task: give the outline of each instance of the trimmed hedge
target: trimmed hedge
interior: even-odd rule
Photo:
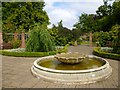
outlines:
[[[11,52],[3,50],[0,51],[0,54],[7,56],[11,56],[20,57],[41,57],[45,56],[54,55],[58,53],[67,52],[67,47],[66,45],[63,49],[55,51],[45,52]]]
[[[120,54],[109,53],[101,51],[99,47],[95,48],[94,47],[93,54],[101,57],[113,59],[120,60]]]

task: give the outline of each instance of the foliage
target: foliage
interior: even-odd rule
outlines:
[[[101,5],[96,12],[99,17],[100,18],[104,16],[106,16],[111,15],[112,11],[112,9],[111,5]]]
[[[94,32],[93,35],[93,42],[97,42],[101,45],[99,46],[106,46],[107,41],[109,41],[113,43],[112,47],[113,46],[114,47],[113,51],[117,53],[120,53],[119,50],[120,52],[119,46],[120,48],[119,44],[120,46],[120,39],[119,41],[120,36],[120,32],[119,28],[120,30],[120,25],[114,25],[109,32]]]
[[[54,40],[56,45],[59,46],[63,46],[67,44],[69,44],[67,43],[71,41],[73,36],[72,37],[72,33],[71,30],[65,27],[63,27],[62,22],[61,20],[59,23],[58,21],[58,26],[52,25],[54,26],[50,29],[49,30],[50,35],[52,36]]]
[[[110,32],[112,34],[114,46],[113,47],[113,52],[116,53],[120,54],[120,25],[117,25],[117,24],[113,26]]]
[[[73,37],[73,41],[75,41],[79,39],[81,35],[81,31],[77,29],[73,29],[72,32]]]
[[[7,50],[0,50],[0,54],[8,56],[22,57],[41,57],[50,55],[54,55],[58,53],[68,52],[67,51],[67,47],[69,46],[65,46],[64,48],[56,51],[42,52],[18,52],[14,51],[16,52],[11,52]]]
[[[69,43],[67,42],[70,42],[72,38],[72,34],[71,30],[65,27],[64,28],[61,20],[59,23],[58,21],[58,27],[57,25],[58,33],[58,38],[57,36],[58,45],[62,45],[63,46],[67,44]]]
[[[94,32],[92,36],[92,41],[94,42],[98,42],[98,38],[100,37],[100,33],[102,32]]]
[[[99,27],[96,28],[96,31],[102,31],[107,32],[105,31],[110,31],[111,28],[113,24],[113,22],[111,18],[111,16],[105,16],[97,20]]]
[[[74,45],[74,41],[70,41],[72,42],[68,42],[69,45]]]
[[[106,42],[109,41],[110,41],[111,38],[108,32],[101,32],[100,34],[100,38],[99,36],[98,41],[102,47],[105,46],[106,46]]]
[[[11,41],[12,47],[13,48],[17,48],[21,46],[21,40],[13,40]]]
[[[48,30],[53,39],[55,43],[55,44],[59,46],[58,41],[58,30],[56,26],[54,24],[53,28],[49,29]]]
[[[93,35],[93,41],[95,42],[99,42],[100,46],[103,46],[101,47],[106,46],[106,40],[107,42],[110,38],[109,37],[109,33],[107,32],[95,32]]]
[[[28,41],[26,47],[26,51],[33,52],[31,51],[35,52],[39,52],[39,51],[43,52],[47,51],[51,51],[55,50],[54,43],[52,39],[52,38],[47,30],[47,26],[45,25],[36,24],[36,25],[33,29],[31,33]]]
[[[71,30],[65,27],[63,27],[62,20],[59,22],[58,21],[58,26],[53,25],[53,26],[50,30],[49,28],[49,33],[50,33],[52,37],[53,35],[54,40],[56,44],[56,45],[60,45],[63,46],[67,44],[73,44],[74,41],[79,40],[81,33],[81,31],[77,29],[73,29]]]
[[[118,19],[120,16],[120,1],[116,2],[114,2],[112,6],[113,12],[112,10],[112,15],[110,19],[112,19],[113,24],[119,24],[120,26],[120,19]]]
[[[120,16],[120,1],[112,3],[114,4],[112,5],[107,5],[107,3],[105,0],[104,5],[100,5],[102,6],[98,7],[98,10],[96,10],[96,14],[86,14],[84,13],[80,15],[82,16],[79,16],[79,19],[77,23],[75,24],[74,25],[75,29],[77,29],[82,30],[80,31],[84,34],[86,31],[87,33],[91,31],[93,32],[94,30],[94,32],[98,31],[102,31],[106,32],[107,31],[109,32],[112,26],[116,24],[119,24],[120,26],[120,19],[118,19]]]
[[[81,44],[83,40],[80,38],[77,39],[77,44],[80,45],[81,45]]]
[[[109,53],[101,51],[100,52],[100,48],[94,48],[93,53],[93,54],[101,57],[113,59],[120,60],[120,54]]]
[[[12,35],[8,35],[4,32],[2,32],[3,36],[3,40],[6,44],[7,43],[13,39]]]
[[[81,31],[83,33],[89,32],[94,30],[92,28],[94,21],[94,15],[92,14],[89,15],[84,13],[80,16],[79,15],[79,19],[77,23],[75,24],[74,25],[75,29],[77,29]]]
[[[2,19],[3,23],[2,27],[4,27],[1,29],[5,32],[20,32],[24,30],[26,32],[27,32],[33,28],[35,24],[36,23],[40,23],[42,25],[44,23],[49,24],[49,19],[47,15],[46,11],[43,10],[43,8],[45,5],[45,3],[43,2],[2,2]]]

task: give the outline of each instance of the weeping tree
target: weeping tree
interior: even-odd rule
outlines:
[[[47,29],[47,26],[45,25],[36,24],[32,31],[31,31],[29,39],[26,46],[26,51],[31,52],[44,52],[51,51],[55,50],[55,47],[54,42],[52,38]]]

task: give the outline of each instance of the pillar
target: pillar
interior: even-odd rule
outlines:
[[[25,48],[25,33],[23,31],[22,34],[21,40],[22,40],[21,44],[21,48]]]
[[[92,32],[90,32],[90,38],[89,36],[90,40],[90,47],[92,47]]]
[[[0,50],[4,49],[3,48],[3,43],[2,32],[0,32]]]

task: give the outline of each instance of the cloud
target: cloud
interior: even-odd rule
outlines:
[[[46,10],[50,19],[51,25],[48,27],[51,27],[53,23],[54,24],[56,25],[60,20],[63,20],[63,26],[67,27],[71,29],[72,29],[74,23],[75,24],[77,22],[78,18],[79,15],[80,17],[81,13],[95,14],[95,12],[99,6],[103,4],[103,0],[83,0],[85,1],[81,0],[44,0],[46,5],[44,9]]]
[[[57,8],[52,11],[51,12],[49,15],[50,18],[52,23],[56,24],[61,20],[63,20],[63,26],[67,27],[72,28],[73,24],[72,22],[76,21],[77,19],[75,14],[70,12],[69,11],[65,9],[62,9],[58,8],[60,9]]]

